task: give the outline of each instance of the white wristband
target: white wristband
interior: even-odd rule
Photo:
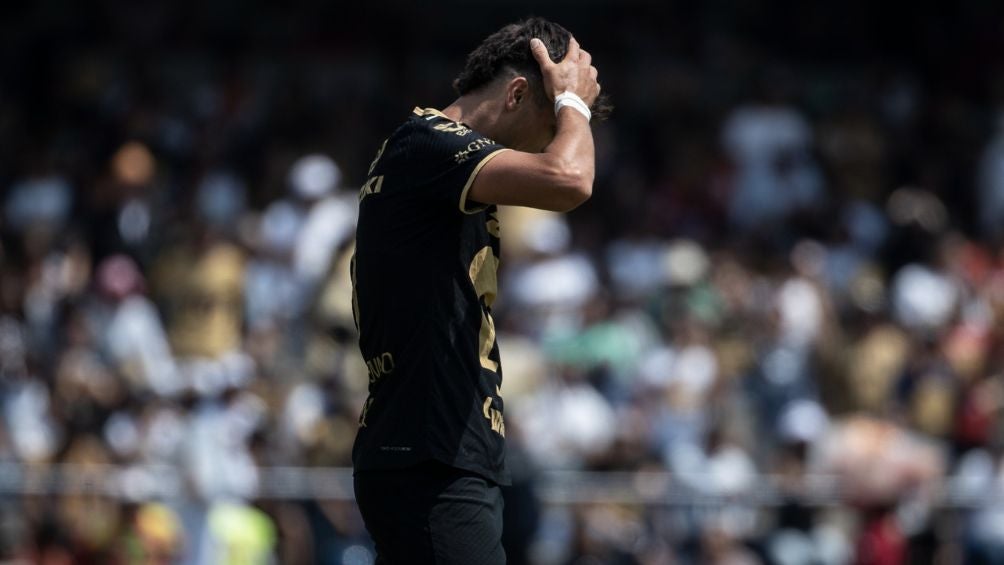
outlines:
[[[555,97],[554,111],[556,116],[561,108],[567,106],[572,107],[586,118],[588,123],[591,119],[591,112],[588,106],[578,95],[570,91],[565,91]]]

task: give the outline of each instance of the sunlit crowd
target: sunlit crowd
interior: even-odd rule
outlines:
[[[506,491],[506,547],[510,564],[801,564],[996,563],[1004,559],[1004,253],[1004,130],[992,104],[938,95],[908,70],[823,77],[741,49],[741,39],[724,36],[703,62],[603,69],[616,107],[611,121],[594,126],[598,156],[593,200],[566,216],[526,209],[503,209],[500,293],[494,312],[501,350],[506,433],[514,485]],[[31,87],[0,98],[0,216],[0,520],[0,560],[6,563],[373,563],[372,547],[353,503],[345,497],[278,495],[262,487],[262,470],[280,467],[346,469],[369,377],[356,347],[349,277],[359,186],[377,144],[413,107],[450,103],[445,58],[441,90],[417,81],[393,98],[384,87],[418,75],[375,69],[361,52],[286,65],[260,53],[232,59],[213,51],[176,49],[143,65],[121,54],[85,50],[46,66],[47,99],[33,99]],[[28,487],[30,477],[51,471],[113,473],[133,481],[112,492]],[[623,499],[604,498],[603,475],[669,480],[675,497],[641,486]],[[595,499],[561,500],[554,480],[598,479]],[[172,497],[144,485],[150,469],[170,469]]]

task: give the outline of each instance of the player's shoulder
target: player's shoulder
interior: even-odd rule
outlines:
[[[431,135],[436,136],[446,135],[456,138],[461,138],[473,136],[475,132],[468,126],[461,122],[455,121],[439,110],[432,108],[426,108],[414,107],[412,114],[412,121],[419,125],[418,129]]]
[[[454,163],[462,163],[483,150],[500,147],[494,140],[473,129],[469,125],[452,119],[436,109],[415,107],[410,120],[418,131],[414,131],[413,142],[420,147],[419,152],[431,157],[443,157]]]
[[[415,107],[408,121],[411,126],[409,130],[409,141],[429,151],[436,152],[460,147],[480,136],[466,124],[454,120],[444,114],[440,111],[432,108],[423,108]]]

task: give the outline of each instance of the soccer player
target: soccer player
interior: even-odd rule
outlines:
[[[506,560],[501,543],[503,502],[499,486],[506,484],[501,364],[490,309],[495,298],[500,228],[495,205],[517,205],[566,212],[590,198],[594,175],[594,148],[590,127],[591,109],[601,92],[591,58],[565,28],[543,19],[534,18],[507,26],[487,38],[468,56],[465,68],[453,84],[460,98],[442,110],[419,108],[380,146],[361,191],[356,250],[352,265],[354,312],[370,382],[353,451],[356,497],[366,525],[375,542],[379,563],[500,564]],[[593,108],[604,113],[605,103]]]

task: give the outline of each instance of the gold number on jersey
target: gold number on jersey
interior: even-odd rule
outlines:
[[[359,303],[357,293],[356,270],[356,256],[354,251],[350,263],[350,275],[352,287],[352,304],[353,318],[357,334],[360,330],[360,318]]]
[[[498,260],[489,246],[484,246],[474,257],[470,265],[469,272],[470,279],[479,298],[483,298],[486,306],[491,307],[497,295],[497,274]],[[498,369],[498,363],[489,357],[494,346],[496,335],[493,321],[491,315],[483,310],[479,341],[479,353],[481,366],[496,373]]]

